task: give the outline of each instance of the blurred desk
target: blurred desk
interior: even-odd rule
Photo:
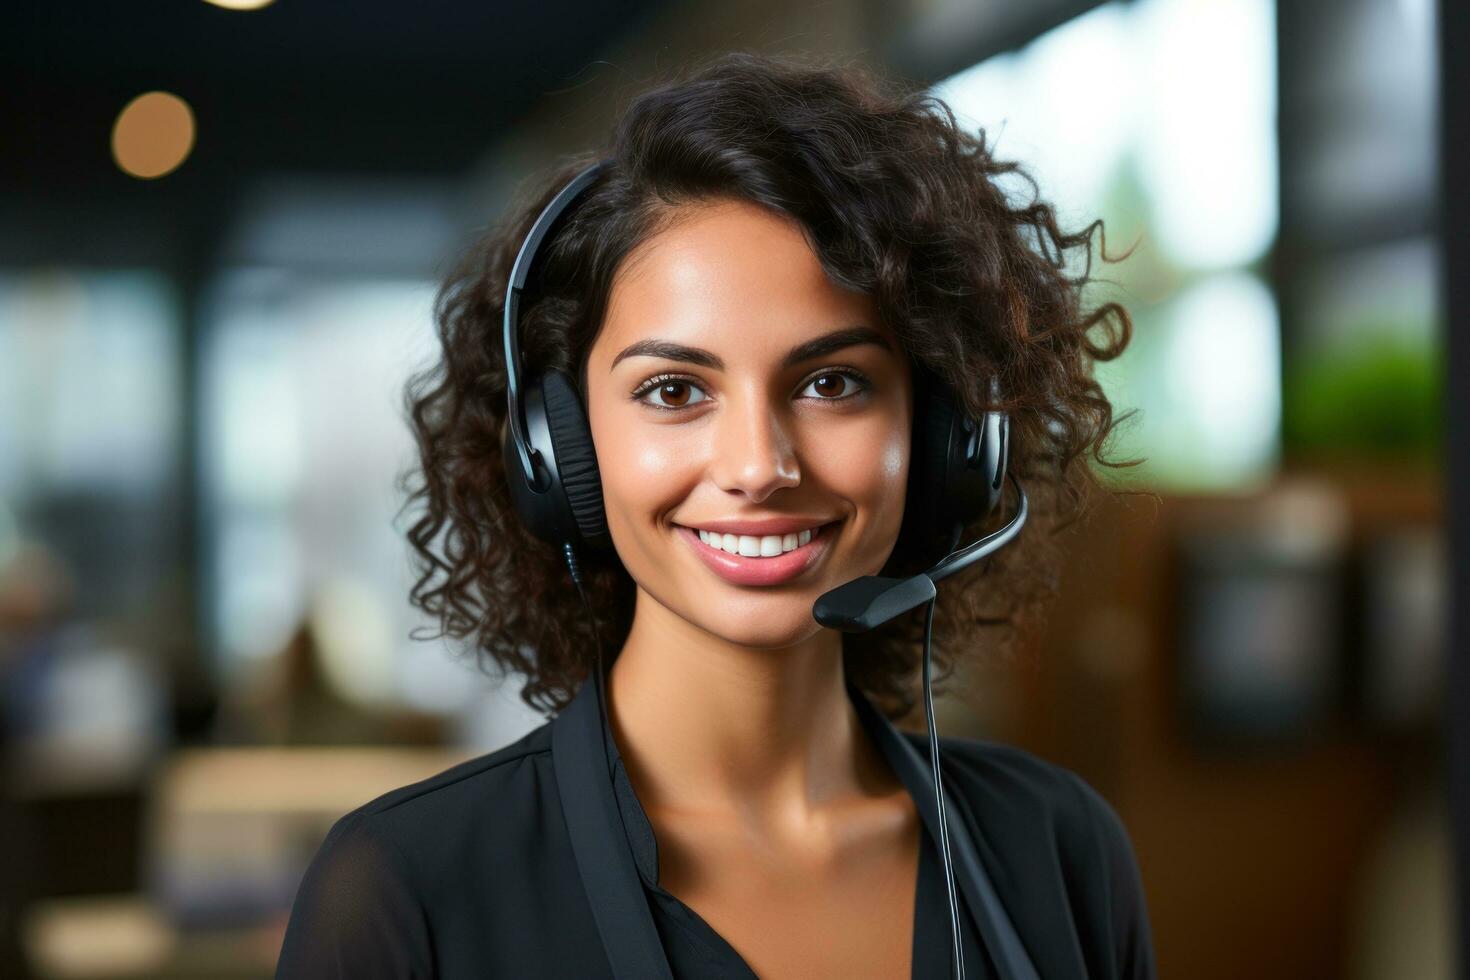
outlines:
[[[26,950],[37,976],[51,980],[178,980],[208,977],[223,980],[241,980],[272,977],[284,926],[278,924],[183,933],[172,925],[163,911],[144,895],[119,895],[47,900],[33,906],[25,916],[24,935]]]
[[[427,777],[476,755],[468,750],[426,748],[332,746],[322,747],[190,749],[174,752],[160,772],[154,797],[163,817],[213,813],[246,813],[332,815],[333,819],[387,791]]]
[[[383,747],[200,748],[175,754],[161,771],[151,793],[145,891],[168,910],[174,924],[183,929],[232,927],[255,924],[288,911],[302,873],[334,821],[347,812],[392,789],[424,779],[473,756],[469,750]]]
[[[171,754],[155,773],[147,795],[144,889],[141,893],[57,898],[35,903],[27,909],[23,935],[38,976],[58,980],[138,978],[250,978],[271,976],[300,876],[333,822],[346,812],[392,789],[426,778],[478,754],[470,750],[379,747],[189,749]]]

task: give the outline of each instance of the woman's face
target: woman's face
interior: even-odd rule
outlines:
[[[643,591],[683,619],[732,643],[763,648],[793,645],[819,631],[811,606],[823,592],[883,567],[895,544],[903,512],[910,450],[911,374],[899,340],[881,321],[871,298],[832,284],[795,222],[749,202],[724,200],[697,205],[630,255],[614,278],[605,320],[588,356],[586,396],[611,536],[623,564]],[[801,348],[840,332],[847,336],[804,352]],[[712,547],[695,529],[722,532]]]

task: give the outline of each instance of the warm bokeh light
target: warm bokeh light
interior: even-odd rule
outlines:
[[[175,170],[188,156],[194,144],[195,132],[194,116],[188,104],[174,94],[154,90],[136,97],[119,114],[112,131],[112,152],[117,165],[128,174],[143,179],[159,178]]]
[[[270,5],[275,0],[204,0],[208,3],[224,9],[246,11],[260,9]]]

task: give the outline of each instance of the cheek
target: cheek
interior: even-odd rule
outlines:
[[[680,450],[677,440],[640,437],[644,430],[630,420],[614,418],[610,424],[600,424],[609,417],[595,413],[590,422],[597,453],[605,506],[610,522],[644,524],[673,508],[688,492],[693,477],[692,454]]]
[[[816,465],[820,471],[820,482],[868,513],[868,521],[880,526],[891,517],[895,523],[901,516],[905,498],[910,448],[910,435],[906,428],[893,424],[892,420],[875,417],[873,424],[856,427],[839,438],[827,441],[823,449],[808,455],[808,466]]]

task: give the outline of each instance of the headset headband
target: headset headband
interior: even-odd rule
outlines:
[[[563,188],[543,210],[525,238],[512,268],[504,304],[504,341],[507,378],[507,403],[510,432],[527,486],[539,493],[548,489],[549,479],[538,451],[529,448],[525,432],[524,415],[519,379],[520,357],[518,338],[519,301],[540,246],[560,216],[589,186],[612,161],[600,160],[582,171]]]

